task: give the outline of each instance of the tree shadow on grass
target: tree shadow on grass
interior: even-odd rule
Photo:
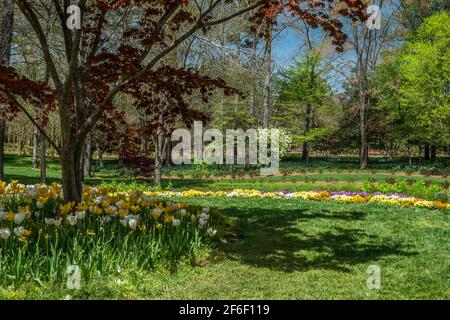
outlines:
[[[237,218],[240,238],[226,250],[226,254],[233,259],[249,265],[285,272],[304,271],[315,269],[325,269],[343,272],[350,272],[352,265],[372,262],[386,256],[409,256],[417,254],[412,245],[392,238],[368,232],[352,223],[360,220],[364,220],[366,213],[350,209],[348,211],[334,212],[324,209],[318,209],[314,211],[303,209],[289,209],[239,208],[233,207],[226,210],[227,215]]]

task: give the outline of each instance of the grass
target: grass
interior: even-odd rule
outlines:
[[[181,261],[175,273],[165,269],[146,273],[140,269],[117,270],[106,277],[97,275],[80,290],[69,290],[65,288],[66,278],[48,283],[40,283],[34,280],[16,287],[0,287],[0,299],[62,299],[68,296],[75,299],[289,299],[449,299],[450,268],[448,261],[449,256],[450,222],[448,213],[423,209],[380,206],[369,204],[347,204],[314,202],[301,200],[253,199],[185,199],[193,204],[217,208],[236,222],[239,237],[221,245],[217,253],[203,265],[194,267]],[[318,159],[310,164],[315,170],[307,174],[249,179],[164,179],[165,187],[181,189],[210,189],[255,188],[268,191],[279,190],[314,190],[318,189],[360,191],[363,181],[372,178],[377,181],[383,181],[388,177],[398,179],[401,172],[392,177],[389,170],[394,166],[400,166],[406,161],[389,164],[381,160],[373,164],[375,172],[355,170],[356,162],[351,158],[350,159]],[[31,159],[8,155],[6,166],[7,179],[17,179],[25,183],[37,183],[40,171],[31,169]],[[135,179],[120,175],[115,167],[116,162],[112,160],[87,183],[94,184],[113,181],[135,183]],[[381,269],[381,290],[367,289],[367,267],[377,264]],[[59,164],[50,161],[48,172],[50,181],[59,181]],[[438,183],[446,182],[446,178],[436,176],[426,177],[415,174],[404,178],[428,180]],[[439,166],[448,167],[448,160],[442,160]],[[351,172],[347,169],[336,172],[335,168],[349,168]],[[296,163],[287,166],[305,167]],[[151,185],[147,182],[139,181],[144,185]]]
[[[190,199],[190,203],[217,208],[236,221],[240,237],[222,246],[215,259],[201,268],[180,265],[176,274],[165,270],[149,273],[136,270],[124,270],[106,277],[98,277],[91,283],[77,292],[64,289],[65,280],[40,286],[36,283],[29,283],[17,288],[0,288],[0,298],[50,298],[61,299],[67,296],[87,299],[100,298],[191,299],[340,299],[450,299],[448,287],[449,282],[448,245],[450,222],[448,214],[436,211],[353,204],[320,203],[299,200],[237,199]],[[381,290],[367,290],[367,268],[371,265],[378,265],[381,269]]]

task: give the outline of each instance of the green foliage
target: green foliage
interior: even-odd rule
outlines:
[[[408,42],[397,52],[393,55],[385,57],[385,61],[378,71],[376,82],[379,96],[378,104],[383,111],[387,112],[385,125],[388,133],[398,139],[405,138],[410,141],[444,147],[448,146],[450,139],[450,28],[450,17],[448,13],[442,12],[425,19],[423,25],[417,30],[415,39]]]
[[[395,180],[389,181],[385,183],[381,183],[365,181],[363,189],[366,192],[372,193],[376,192],[380,192],[384,194],[394,193],[398,193],[416,197],[421,198],[428,200],[435,200],[447,203],[449,200],[449,189],[441,185],[431,183],[427,183],[422,180],[411,181],[411,182],[404,179]]]
[[[275,86],[278,93],[278,99],[277,103],[274,107],[274,113],[273,118],[277,125],[287,128],[294,136],[294,145],[298,145],[304,142],[312,142],[328,134],[328,130],[324,127],[326,121],[327,109],[332,104],[330,88],[323,76],[325,70],[322,65],[321,54],[310,50],[303,58],[294,61],[293,66],[284,71],[276,82]]]

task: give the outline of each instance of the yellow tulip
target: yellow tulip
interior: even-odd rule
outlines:
[[[62,215],[67,215],[71,210],[73,206],[74,208],[75,202],[69,202],[64,205],[62,204],[59,206],[60,212]]]
[[[9,211],[6,215],[6,217],[7,221],[11,222],[14,221],[15,215],[12,211]]]

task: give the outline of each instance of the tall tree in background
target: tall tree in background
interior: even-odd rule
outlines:
[[[278,15],[286,10],[315,27],[323,27],[334,39],[335,46],[341,51],[347,38],[343,31],[339,16],[361,21],[365,21],[364,4],[361,0],[294,1],[268,0],[250,1],[245,7],[223,13],[219,9],[224,0],[200,1],[190,7],[191,1],[167,0],[135,1],[79,0],[78,5],[82,13],[82,29],[72,30],[67,29],[67,8],[70,1],[54,1],[50,4],[58,18],[65,63],[61,66],[56,64],[55,53],[60,51],[55,49],[43,30],[40,14],[42,4],[25,0],[16,0],[17,5],[39,42],[52,83],[52,87],[25,79],[15,69],[1,67],[0,88],[9,98],[9,104],[19,107],[59,153],[62,166],[62,182],[65,201],[80,202],[82,191],[81,159],[87,135],[94,129],[99,120],[114,108],[114,98],[129,86],[149,79],[159,81],[162,77],[177,80],[169,74],[162,74],[165,58],[180,45],[200,31],[206,32],[211,28],[253,11],[253,23],[257,25],[273,23]],[[57,107],[61,128],[61,148],[34,118],[18,98],[26,98],[31,103],[41,100],[44,110]],[[337,17],[329,17],[322,8],[339,7]],[[168,86],[177,87],[177,82],[167,82]],[[25,84],[35,90],[22,90]],[[204,81],[201,76],[196,81]]]
[[[370,92],[370,78],[372,73],[380,62],[380,53],[390,39],[390,34],[392,23],[392,17],[395,11],[390,11],[389,16],[383,16],[381,25],[381,29],[369,28],[366,24],[352,23],[350,27],[350,32],[351,36],[349,40],[350,47],[354,54],[354,83],[358,91],[358,95],[356,103],[358,107],[359,115],[360,149],[359,152],[359,162],[361,170],[367,168],[369,156],[368,117],[372,102]],[[378,4],[381,12],[383,12],[385,5],[384,1],[380,0]]]
[[[303,149],[302,158],[308,163],[311,147],[311,143],[325,133],[326,129],[321,127],[319,121],[319,117],[326,106],[331,104],[330,92],[330,88],[322,76],[323,72],[321,57],[317,52],[312,51],[306,53],[303,59],[295,61],[293,66],[286,70],[282,75],[277,84],[278,90],[278,100],[274,117],[278,125],[288,128],[293,128],[291,132],[294,136],[294,142],[303,144]]]
[[[268,32],[267,37],[265,41],[264,62],[264,77],[263,100],[263,111],[262,128],[269,128],[270,107],[271,99],[271,86],[272,64],[272,54],[273,28],[274,27],[270,26]]]
[[[13,31],[14,13],[14,0],[3,0],[3,11],[2,22],[0,28],[0,64],[9,64],[11,56],[11,48]],[[6,118],[6,108],[0,101],[0,180],[4,180],[4,146],[5,140]]]
[[[444,11],[426,18],[422,24],[416,31],[415,39],[407,42],[397,51],[386,59],[377,72],[378,81],[377,87],[379,98],[379,104],[387,114],[387,120],[390,124],[390,133],[421,145],[431,146],[431,154],[424,153],[425,159],[436,157],[436,149],[448,147],[450,139],[450,38],[450,15]]]
[[[401,25],[403,26],[402,31],[407,33],[411,33],[411,35],[418,29],[426,18],[440,11],[450,11],[450,1],[446,0],[400,0],[400,5],[399,20]]]

